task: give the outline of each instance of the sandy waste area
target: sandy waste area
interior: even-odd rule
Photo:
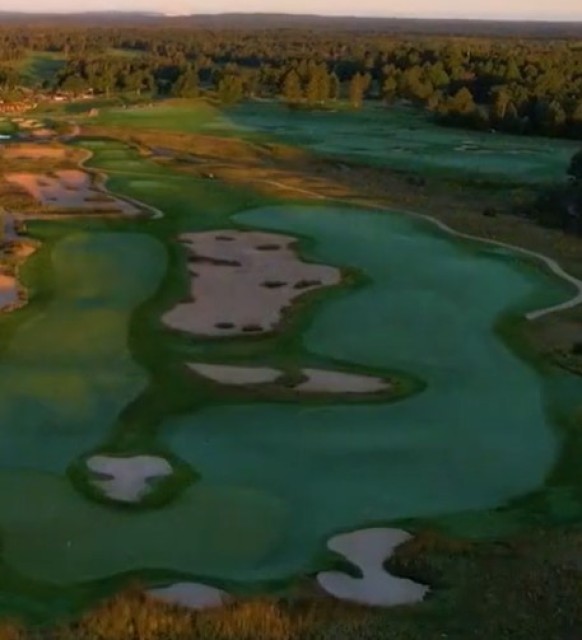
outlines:
[[[91,177],[86,173],[80,170],[57,170],[52,174],[10,173],[5,175],[5,179],[12,184],[22,188],[43,205],[57,208],[103,212],[121,213],[129,215],[135,215],[140,213],[139,209],[130,203],[114,197],[92,184]]]

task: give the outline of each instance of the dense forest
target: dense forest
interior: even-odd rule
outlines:
[[[37,89],[79,94],[90,90],[96,94],[141,93],[163,96],[195,96],[202,92],[213,92],[225,104],[249,97],[264,98],[282,97],[293,108],[331,108],[340,97],[358,109],[367,99],[384,102],[407,101],[429,110],[438,121],[447,125],[582,139],[582,43],[581,39],[452,37],[300,29],[224,30],[195,28],[110,26],[105,28],[14,26],[0,29],[0,99],[18,99],[27,59],[36,53],[62,57],[63,62]]]

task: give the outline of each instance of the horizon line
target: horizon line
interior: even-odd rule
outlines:
[[[312,13],[296,12],[242,11],[220,11],[216,12],[208,11],[197,13],[165,13],[157,11],[139,10],[102,10],[72,11],[62,10],[40,11],[20,9],[18,10],[0,10],[0,15],[18,15],[59,16],[65,15],[74,16],[100,15],[149,16],[163,18],[177,18],[212,17],[245,15],[252,16],[268,16],[317,18],[328,19],[379,20],[455,21],[494,22],[519,22],[548,23],[564,22],[571,23],[582,23],[582,16],[572,17],[561,16],[553,17],[517,16],[466,16],[437,14],[420,16],[407,14],[385,15],[370,14],[362,15]]]

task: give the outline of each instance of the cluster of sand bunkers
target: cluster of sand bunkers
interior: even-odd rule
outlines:
[[[141,212],[135,205],[115,197],[95,185],[90,175],[83,171],[75,169],[64,169],[48,174],[18,173],[9,173],[5,175],[5,180],[25,191],[44,207],[67,210],[82,210],[101,214],[108,213],[130,215],[136,215]]]
[[[369,606],[386,607],[415,604],[423,601],[429,591],[428,587],[408,579],[393,576],[383,566],[392,556],[398,547],[411,540],[412,536],[404,530],[385,528],[374,528],[361,530],[333,537],[328,543],[329,549],[344,558],[358,569],[361,575],[357,578],[340,571],[322,572],[316,575],[316,583],[323,592],[340,600]],[[171,604],[197,610],[221,607],[230,603],[233,599],[231,595],[215,587],[193,582],[178,582],[168,586],[152,589],[147,593],[150,597]]]
[[[180,239],[189,251],[189,270],[191,278],[190,299],[178,305],[164,315],[163,320],[168,327],[186,333],[208,338],[264,335],[276,330],[284,322],[284,312],[304,294],[340,284],[342,280],[341,271],[334,267],[303,262],[297,255],[293,245],[297,242],[294,237],[279,234],[229,229],[181,235]],[[298,393],[368,394],[384,392],[390,390],[390,383],[380,378],[337,371],[309,368],[304,368],[299,373],[300,380],[291,388]],[[269,367],[236,366],[226,364],[197,362],[188,364],[189,369],[198,375],[217,383],[230,386],[276,385],[282,383],[286,375],[284,371]]]
[[[295,249],[296,238],[280,234],[228,229],[183,235],[179,238],[187,250],[190,279],[189,298],[166,313],[162,320],[169,329],[204,338],[240,338],[266,335],[280,329],[285,321],[285,314],[303,295],[342,284],[342,273],[338,268],[301,261]],[[361,575],[356,578],[340,571],[321,572],[315,576],[314,588],[341,600],[376,606],[404,605],[422,601],[428,590],[425,586],[391,575],[383,567],[398,546],[410,539],[410,535],[401,530],[376,528],[339,535],[328,541],[329,549],[354,565]],[[289,386],[290,372],[282,368],[263,366],[246,366],[212,362],[189,362],[185,364],[193,374],[218,385],[241,387],[262,385],[285,386],[300,394],[376,394],[391,391],[391,382],[378,377],[306,366],[293,373],[293,384]],[[98,214],[114,213],[133,216],[142,212],[139,204],[117,198],[95,183],[92,175],[80,169],[59,169],[49,173],[11,172],[3,176],[6,181],[27,193],[45,208],[74,213],[82,211]],[[119,456],[102,453],[89,456],[84,463],[89,484],[104,497],[118,504],[139,505],[176,473],[170,461],[158,455]],[[232,595],[216,587],[195,582],[182,581],[153,588],[147,593],[151,598],[196,610],[223,606],[235,600]],[[2,152],[11,159],[59,161],[65,159],[66,149],[39,144],[9,146]],[[0,307],[8,307],[17,301],[19,294],[16,277],[0,274]],[[16,240],[14,220],[11,216],[6,218],[5,238]],[[22,121],[19,128],[42,131],[35,121]]]
[[[399,546],[412,539],[409,533],[401,530],[386,528],[372,528],[334,536],[328,543],[328,548],[355,566],[361,573],[361,577],[354,577],[340,571],[319,572],[314,578],[319,589],[337,599],[372,606],[384,607],[411,604],[422,601],[428,592],[428,588],[411,580],[392,576],[383,566]],[[171,464],[160,456],[142,455],[126,457],[115,457],[104,455],[94,455],[86,461],[87,468],[93,476],[93,484],[112,500],[124,503],[134,503],[140,501],[152,491],[156,483],[172,475],[173,471]],[[150,597],[178,606],[199,610],[224,606],[233,601],[233,596],[216,587],[194,582],[178,582],[147,591]]]

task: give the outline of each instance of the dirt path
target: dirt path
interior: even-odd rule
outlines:
[[[476,241],[503,248],[534,258],[543,262],[555,275],[573,285],[576,290],[575,296],[568,301],[557,305],[533,311],[527,314],[526,319],[532,321],[548,315],[568,310],[582,304],[582,280],[566,272],[557,261],[543,254],[511,244],[481,237],[457,231],[435,217],[404,209],[393,208],[378,204],[364,203],[356,200],[352,200],[348,203],[381,211],[400,212],[416,218],[425,220],[435,225],[444,231],[456,237]],[[280,188],[290,190],[322,200],[328,200],[332,201],[335,199],[316,192],[271,180],[257,180],[259,182]]]

